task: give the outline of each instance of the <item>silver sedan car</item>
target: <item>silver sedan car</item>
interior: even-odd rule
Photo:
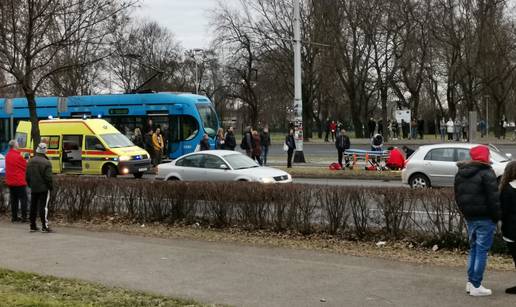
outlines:
[[[412,155],[408,159],[405,167],[402,171],[402,182],[409,185],[414,188],[439,187],[452,187],[454,184],[454,179],[458,169],[457,162],[471,160],[469,150],[473,147],[478,146],[478,144],[458,143],[452,143],[448,144],[441,144],[422,146]],[[505,154],[490,144],[490,157],[493,168],[497,177],[501,177],[507,164],[512,158],[510,154]]]
[[[267,183],[287,183],[292,182],[292,178],[290,174],[278,169],[267,167],[262,167],[253,160],[239,152],[222,150],[210,150],[188,154],[181,157],[172,162],[158,165],[158,171],[155,179],[164,180],[197,181],[245,181]]]

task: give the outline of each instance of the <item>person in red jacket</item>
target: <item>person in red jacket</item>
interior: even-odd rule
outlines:
[[[5,158],[5,164],[6,168],[5,173],[6,183],[9,188],[10,194],[10,201],[12,217],[11,222],[18,222],[27,223],[27,195],[26,188],[27,184],[26,179],[26,170],[27,164],[26,160],[22,157],[21,153],[18,149],[19,146],[17,140],[11,140],[9,143],[9,150]],[[18,205],[21,204],[21,220],[18,216]]]
[[[386,162],[386,167],[392,170],[400,170],[404,168],[405,164],[405,158],[403,154],[398,148],[394,147],[389,147],[388,150],[390,151],[389,156]]]

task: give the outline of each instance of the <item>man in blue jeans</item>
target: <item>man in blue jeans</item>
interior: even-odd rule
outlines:
[[[500,218],[500,208],[498,187],[496,175],[490,165],[489,148],[483,145],[479,145],[470,149],[470,153],[471,161],[461,162],[457,163],[459,169],[455,179],[454,189],[456,202],[459,208],[466,220],[470,247],[467,272],[468,274],[468,281],[466,287],[466,291],[472,296],[487,296],[492,294],[492,291],[482,286],[482,282],[487,260],[488,253],[493,242],[493,238],[497,223]]]

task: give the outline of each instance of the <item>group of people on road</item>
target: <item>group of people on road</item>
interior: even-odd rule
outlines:
[[[468,280],[466,286],[466,291],[472,296],[487,296],[492,294],[491,290],[484,287],[482,283],[489,250],[492,245],[498,221],[502,221],[502,235],[516,266],[516,161],[511,162],[506,166],[505,171],[499,184],[495,173],[490,164],[490,152],[488,146],[480,145],[470,149],[471,161],[459,162],[454,187],[456,202],[467,223],[467,229],[470,247],[467,265]],[[516,294],[516,286],[505,289],[507,294]]]
[[[27,162],[19,149],[19,143],[15,140],[9,141],[9,150],[5,159],[5,175],[6,183],[9,189],[10,197],[10,204],[12,216],[10,221],[25,223],[30,222],[30,232],[40,231],[45,232],[51,232],[49,227],[47,218],[48,210],[48,204],[50,197],[50,192],[53,188],[52,167],[50,162],[46,154],[48,146],[44,143],[40,143],[36,149],[35,155]],[[27,187],[29,187],[31,196],[30,211],[28,207]],[[41,229],[37,227],[36,219],[39,214],[41,222]],[[27,211],[29,211],[29,220],[27,220]],[[21,215],[18,214],[20,208]]]
[[[263,128],[261,132],[259,132],[250,126],[245,128],[240,145],[240,149],[245,150],[247,156],[251,158],[261,165],[267,165],[267,161],[270,145],[271,147],[271,139],[268,127]]]

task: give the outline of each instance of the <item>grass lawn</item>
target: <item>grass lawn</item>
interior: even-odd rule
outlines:
[[[43,276],[33,274],[0,269],[0,306],[27,306],[50,307],[72,306],[76,307],[89,306],[204,306],[192,301],[169,298],[155,295],[115,288],[109,288],[96,284],[73,280]]]

